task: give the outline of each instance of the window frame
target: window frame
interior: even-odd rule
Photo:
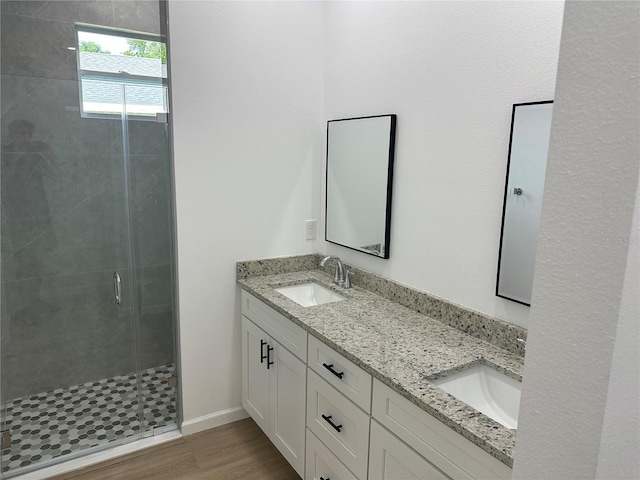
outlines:
[[[158,115],[167,115],[169,111],[168,86],[168,78],[163,76],[158,77],[154,76],[134,75],[125,72],[121,73],[82,69],[80,58],[80,41],[79,37],[81,32],[92,33],[130,39],[158,42],[167,45],[166,38],[162,35],[134,31],[80,23],[74,24],[77,70],[78,76],[79,109],[81,118],[106,119],[121,119],[124,115],[128,120],[157,121]],[[126,114],[126,107],[120,114],[85,111],[83,95],[83,78],[90,80],[101,80],[126,85],[129,81],[133,85],[145,84],[163,87],[164,103],[164,111],[149,115],[131,114]]]

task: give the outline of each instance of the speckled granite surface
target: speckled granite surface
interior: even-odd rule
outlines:
[[[357,286],[347,291],[333,286],[331,276],[320,270],[305,270],[257,277],[238,278],[238,283],[246,290],[320,339],[424,410],[507,465],[512,466],[516,432],[506,428],[435,386],[428,381],[480,363],[490,365],[516,379],[521,379],[523,360],[521,356],[511,353]],[[345,301],[304,308],[275,291],[274,287],[306,282],[313,280],[336,291],[346,297]]]
[[[308,270],[313,270],[317,269],[320,261],[323,257],[318,254],[309,254],[305,255],[297,255],[256,260],[242,261],[236,263],[236,278],[241,279],[253,277]]]
[[[524,356],[524,347],[517,338],[526,339],[527,333],[525,329],[463,307],[397,282],[352,266],[352,285],[357,286],[418,312],[440,321],[463,332],[517,354]],[[299,271],[317,269],[322,256],[318,254],[303,255],[237,262],[237,279]],[[329,263],[322,269],[327,272],[333,271]]]

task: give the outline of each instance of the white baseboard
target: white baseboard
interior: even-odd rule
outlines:
[[[249,416],[243,407],[239,406],[192,419],[183,421],[181,428],[182,435],[186,436],[223,425],[246,418]]]

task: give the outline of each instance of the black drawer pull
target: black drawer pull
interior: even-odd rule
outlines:
[[[270,353],[275,349],[267,344],[267,368],[268,370],[271,364],[272,366],[274,362],[272,360],[271,362],[271,357]]]
[[[326,478],[326,479],[323,477],[321,475],[319,480],[330,480],[330,478]]]
[[[341,379],[343,378],[344,372],[338,372],[333,369],[333,364],[328,365],[325,363],[323,363],[323,366],[336,376]]]
[[[261,355],[260,353],[261,358],[260,362],[263,363],[264,363],[264,361],[267,357],[268,356],[264,354],[264,347],[267,343],[267,342],[261,339],[260,342]]]
[[[336,431],[340,432],[342,427],[344,427],[341,425],[336,425],[331,421],[332,415],[326,416],[323,414],[322,413],[322,418],[332,426]]]

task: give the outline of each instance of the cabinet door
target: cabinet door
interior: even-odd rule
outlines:
[[[269,433],[269,376],[270,370],[267,370],[266,359],[267,347],[269,339],[267,335],[243,315],[242,320],[242,405],[267,436]]]
[[[443,472],[452,478],[469,480],[474,479],[511,479],[511,469],[501,462],[469,441],[376,379],[374,381],[372,410],[374,418],[390,432],[403,441]]]
[[[271,340],[271,345],[274,349],[269,352],[269,358],[273,363],[270,367],[270,438],[273,443],[301,477],[304,475],[305,441],[306,373],[306,365],[286,349],[278,343]]]
[[[388,431],[373,419],[371,426],[369,480],[442,480],[451,478],[443,473]]]

